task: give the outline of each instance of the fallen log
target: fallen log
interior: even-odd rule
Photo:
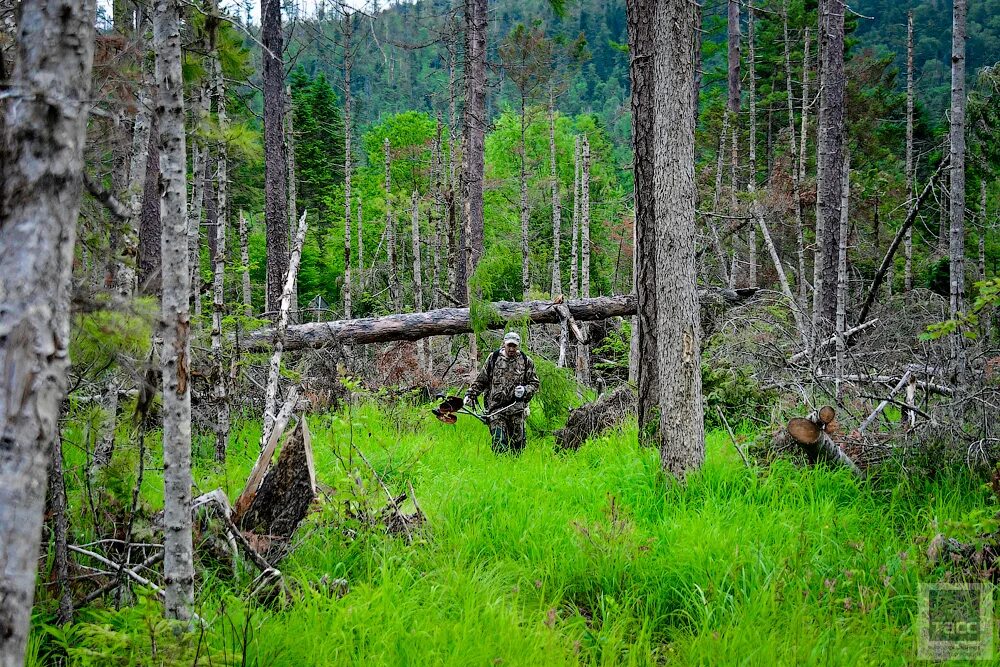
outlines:
[[[626,385],[600,397],[595,401],[570,411],[565,428],[555,431],[556,448],[576,450],[589,438],[617,425],[637,413],[637,397],[632,388]]]
[[[855,383],[882,384],[889,384],[894,385],[899,382],[901,378],[892,376],[876,375],[855,375],[845,375],[840,378],[843,381]],[[954,389],[948,386],[928,381],[920,380],[915,380],[913,383],[915,387],[934,393],[949,397],[954,396]],[[837,378],[833,375],[819,375],[816,379],[825,380],[834,380]]]
[[[837,342],[837,336],[833,335],[818,344],[814,350],[806,349],[796,353],[785,362],[788,365],[796,364],[803,360],[812,353],[817,353]],[[844,336],[847,342],[850,342],[851,338],[873,326],[879,322],[879,317],[849,329],[844,332]]]
[[[311,323],[289,326],[285,332],[284,351],[323,347],[338,344],[355,345],[399,341],[414,341],[433,336],[464,334],[473,332],[468,308],[443,308],[424,312],[387,315],[380,317]],[[486,305],[494,313],[485,328],[502,329],[512,322],[527,322],[531,324],[557,324],[561,323],[560,305],[565,305],[574,320],[580,322],[603,320],[615,317],[628,317],[636,314],[636,299],[634,295],[620,295],[571,300],[559,305],[552,301],[496,302]],[[750,298],[756,293],[756,289],[735,290],[712,288],[698,290],[702,308],[738,304]],[[244,334],[240,344],[248,351],[270,350],[274,336],[273,329],[268,328]]]

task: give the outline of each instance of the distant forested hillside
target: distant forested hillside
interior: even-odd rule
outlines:
[[[491,3],[490,39],[492,91],[487,100],[493,118],[514,101],[514,91],[504,82],[496,47],[517,23],[543,25],[550,36],[574,39],[583,34],[590,54],[556,104],[565,114],[595,113],[620,153],[627,150],[630,129],[628,107],[628,63],[624,0],[577,0],[567,3],[566,15],[557,18],[546,0],[500,0]],[[380,7],[375,23],[367,22],[363,37],[369,42],[355,64],[353,88],[358,97],[358,117],[363,127],[387,116],[409,110],[439,112],[447,122],[450,24],[460,28],[461,18],[449,0],[422,0]],[[895,2],[888,0],[864,0],[854,7],[858,15],[847,22],[855,29],[849,47],[854,55],[867,50],[877,55],[896,54],[895,67],[905,69],[906,12],[913,7],[915,19],[915,61],[918,101],[926,110],[932,124],[943,118],[950,84],[951,6],[938,0]],[[288,50],[310,75],[321,71],[332,81],[340,80],[337,22],[323,21],[301,23]],[[969,4],[968,76],[972,77],[980,67],[1000,61],[1000,0],[986,0]],[[704,3],[703,84],[709,100],[714,87],[724,88],[725,48],[720,48],[726,39],[725,3]],[[815,18],[815,1],[792,3],[792,13]],[[768,60],[770,49],[779,58],[781,43],[760,41],[758,60]],[[770,0],[758,4],[762,14],[781,11],[781,2]],[[461,34],[451,46],[458,58],[457,77],[461,78]],[[461,96],[460,79],[456,95]]]

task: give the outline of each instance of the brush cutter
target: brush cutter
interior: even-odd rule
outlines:
[[[514,402],[502,407],[491,413],[479,413],[466,407],[462,398],[458,396],[445,396],[440,394],[436,396],[442,400],[438,408],[432,409],[432,414],[443,423],[452,424],[457,423],[457,414],[467,414],[479,420],[485,425],[489,425],[491,419],[504,412],[519,405],[523,411],[527,408],[521,402]]]

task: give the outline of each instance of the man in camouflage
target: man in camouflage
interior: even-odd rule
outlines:
[[[487,414],[492,415],[489,420],[489,427],[492,437],[492,449],[498,454],[510,451],[516,455],[524,449],[526,443],[525,426],[528,402],[538,391],[540,384],[533,362],[520,350],[520,336],[515,332],[510,332],[505,335],[501,349],[493,352],[469,389],[465,398],[465,405],[474,404],[478,396],[483,395]]]

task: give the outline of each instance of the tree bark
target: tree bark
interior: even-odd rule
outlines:
[[[26,0],[19,5],[15,70],[5,89],[2,155],[0,162],[0,368],[5,369],[0,389],[0,569],[0,665],[18,667],[23,664],[35,587],[48,465],[58,430],[59,407],[66,390],[65,380],[68,358],[71,275],[83,166],[83,155],[94,49],[95,1]]]
[[[383,146],[385,159],[386,234],[388,248],[389,270],[389,288],[394,310],[401,311],[401,290],[397,254],[397,245],[395,229],[392,214],[391,179],[391,156],[389,139],[385,138]]]
[[[160,290],[160,277],[161,255],[159,242],[161,226],[160,195],[160,175],[158,126],[159,118],[153,118],[149,144],[139,229],[138,266],[138,281],[139,291],[144,294],[158,294]]]
[[[964,222],[966,205],[965,200],[965,171],[966,63],[965,51],[967,0],[954,0],[953,9],[952,74],[950,129],[950,272],[950,315],[954,320],[965,308],[965,271]],[[963,333],[958,329],[952,336],[958,387],[964,386],[966,370],[966,359]]]
[[[218,187],[218,215],[213,262],[213,308],[211,344],[216,367],[214,395],[217,412],[215,454],[217,461],[225,462],[230,426],[230,413],[226,382],[227,376],[223,351],[222,322],[225,315],[225,296],[224,283],[226,256],[226,235],[228,224],[228,152],[225,140],[228,124],[226,112],[226,93],[221,63],[216,49],[213,53],[213,61],[218,127],[223,138],[218,147],[217,177]],[[213,12],[218,14],[218,6],[214,3]]]
[[[342,20],[342,28],[344,40],[344,112],[345,144],[344,187],[345,222],[344,247],[344,263],[345,267],[343,291],[344,307],[344,317],[349,320],[352,316],[351,267],[351,177],[352,162],[351,153],[352,127],[351,106],[352,102],[351,83],[351,72],[352,64],[351,60],[352,16],[348,14]]]
[[[792,196],[794,201],[795,217],[797,267],[797,303],[799,308],[804,309],[806,301],[806,259],[803,210],[800,189],[800,184],[805,175],[800,169],[800,165],[794,164],[794,158],[798,145],[796,139],[792,81],[793,75],[790,53],[790,39],[788,27],[788,0],[783,0],[782,10],[783,44],[789,139],[789,155],[793,162],[791,167],[792,187]],[[804,45],[803,78],[803,94],[806,94],[808,74],[808,42]],[[807,100],[803,97],[803,118],[806,113]]]
[[[294,238],[298,220],[297,203],[295,140],[294,115],[292,111],[290,85],[286,90],[285,98],[286,106],[286,113],[284,121],[286,137],[285,142],[287,163],[286,167],[288,204],[287,209],[287,230],[288,238]],[[296,273],[292,288],[290,307],[290,317],[292,321],[298,321],[298,283]]]
[[[417,189],[412,191],[411,198],[411,208],[412,212],[411,225],[411,234],[413,261],[413,282],[414,308],[415,312],[421,312],[423,308],[423,294],[421,252],[421,239],[419,219],[419,201]],[[419,341],[417,348],[417,358],[418,366],[421,370],[426,369],[427,362],[425,341]]]
[[[906,97],[906,160],[905,169],[907,198],[911,201],[916,197],[913,154],[914,148],[914,67],[913,57],[914,53],[913,11],[909,10],[907,16],[907,74]],[[912,262],[913,256],[912,227],[906,231],[905,245],[904,292],[912,291],[913,283],[913,275]]]
[[[842,178],[842,194],[839,231],[837,294],[836,327],[837,342],[836,357],[837,396],[840,397],[840,378],[844,375],[845,369],[846,340],[845,336],[848,293],[848,237],[849,223],[848,208],[850,189],[850,155],[845,150]]]
[[[465,74],[466,96],[464,115],[465,136],[463,156],[463,195],[467,235],[466,281],[470,280],[482,256],[484,239],[483,194],[485,131],[487,122],[486,109],[486,58],[488,15],[487,0],[464,0],[466,33],[465,38]]]
[[[191,511],[191,434],[189,310],[190,278],[187,248],[186,185],[186,163],[179,10],[175,0],[156,0],[154,7],[154,51],[157,55],[156,68],[161,186],[161,221],[162,292],[160,333],[163,343],[160,354],[163,384],[164,518],[164,541],[165,613],[170,618],[186,620],[192,616],[194,578]]]
[[[132,154],[129,170],[127,196],[129,216],[124,222],[120,256],[113,281],[119,296],[123,298],[130,298],[137,292],[137,278],[139,238],[139,226],[147,168],[147,163],[150,158],[150,137],[152,130],[154,109],[153,92],[154,85],[152,73],[148,71],[147,65],[143,64],[137,111],[133,129]],[[138,47],[143,54],[144,47],[141,41]]]
[[[244,314],[247,318],[253,316],[252,299],[252,293],[250,275],[247,220],[243,211],[241,209],[239,217],[239,235],[241,259],[241,283]]]
[[[293,288],[295,282],[307,229],[305,210],[299,221],[288,270],[285,279],[277,317],[277,325],[273,333],[273,350],[269,365],[268,383],[265,389],[265,400],[261,441],[261,448],[265,445],[270,437],[275,423],[275,413],[282,354],[285,348],[285,342],[289,312]]]
[[[749,132],[748,145],[749,175],[747,181],[747,191],[750,196],[752,209],[757,210],[759,205],[756,201],[756,177],[757,173],[756,144],[757,135],[756,114],[756,77],[755,54],[755,18],[752,0],[748,0],[748,64],[749,94]],[[749,268],[748,273],[750,288],[757,287],[757,227],[751,224],[748,229],[748,258]]]
[[[655,41],[655,0],[627,0],[631,96],[635,223],[634,256],[634,287],[637,298],[637,314],[634,331],[637,360],[635,366],[638,403],[639,437],[643,444],[652,444],[657,440],[656,421],[660,402],[658,365],[654,361],[657,355],[656,226],[654,174],[655,166],[655,90],[654,67]]]
[[[693,14],[688,3],[681,0],[658,0],[655,15],[655,156],[655,207],[659,219],[656,231],[657,344],[659,349],[656,362],[646,359],[640,363],[657,363],[661,380],[659,425],[661,461],[664,470],[682,480],[688,472],[700,467],[704,459],[704,432],[700,364],[700,340],[695,251],[696,225],[695,213],[694,128],[691,90],[695,67],[693,48]]]
[[[987,199],[986,180],[981,175],[980,180],[980,228],[978,236],[978,272],[979,280],[986,280],[986,261],[985,242],[989,227],[987,215]]]
[[[417,313],[396,314],[379,317],[327,322],[318,322],[289,326],[283,335],[283,350],[291,351],[342,344],[358,345],[398,341],[413,341],[432,336],[464,334],[472,332],[468,308],[455,307]],[[483,305],[495,313],[487,328],[492,330],[502,329],[511,323],[525,321],[531,324],[555,324],[560,322],[559,306],[549,301],[531,301],[527,302],[496,302]],[[636,315],[636,297],[632,295],[618,296],[568,300],[564,304],[575,322],[585,322]],[[738,304],[753,296],[754,290],[733,290],[712,288],[697,291],[698,300],[705,308]],[[271,350],[277,333],[269,328],[246,333],[240,340],[244,350],[257,352]]]
[[[555,115],[554,94],[550,89],[549,102],[549,132],[550,166],[552,209],[553,247],[553,261],[550,294],[554,297],[562,293],[560,248],[561,234],[561,219],[562,209],[557,167],[557,154],[555,136]]]
[[[279,0],[261,0],[261,41],[263,53],[263,66],[265,170],[265,220],[267,249],[266,294],[265,311],[273,314],[281,300],[284,278],[287,273],[289,259],[288,234],[287,170],[284,133],[285,95],[282,30],[281,25],[281,4]]]
[[[357,220],[356,229],[357,233],[358,279],[358,286],[359,296],[363,293],[365,286],[364,261],[363,224],[363,215],[362,200],[359,195],[356,202],[356,210]]]
[[[844,22],[847,9],[843,0],[821,0],[820,7],[821,38],[820,43],[821,76],[819,121],[817,195],[817,254],[821,257],[822,279],[816,288],[818,292],[818,311],[813,314],[821,338],[836,321],[836,298],[842,176],[843,172],[845,131],[844,118],[845,82],[844,61]]]
[[[520,130],[520,144],[519,148],[520,156],[519,174],[520,196],[520,204],[519,208],[520,220],[522,265],[521,269],[522,277],[522,298],[527,299],[530,289],[530,257],[529,234],[529,219],[526,156],[525,138],[526,132],[526,102],[525,95],[521,94]]]
[[[590,172],[590,149],[588,137],[584,135],[581,141],[581,188],[580,197],[581,203],[580,226],[581,259],[580,278],[580,297],[586,299],[590,297],[590,192],[589,188]],[[576,363],[576,380],[585,386],[591,386],[591,373],[589,336],[589,329],[588,325],[582,325],[584,340],[578,343]]]
[[[579,279],[578,275],[579,259],[578,252],[579,244],[580,184],[580,163],[581,157],[580,138],[578,135],[575,139],[574,156],[574,170],[573,217],[572,221],[570,263],[570,284],[569,293],[571,300],[579,297]]]
[[[53,518],[52,522],[54,547],[53,556],[53,578],[56,584],[59,601],[57,623],[61,625],[72,622],[73,612],[73,602],[69,576],[68,549],[68,535],[69,531],[67,511],[67,501],[63,466],[62,439],[58,436],[53,443],[49,484],[49,510]]]
[[[202,213],[206,195],[208,155],[208,148],[204,141],[199,139],[197,131],[193,134],[192,159],[191,198],[188,210],[188,243],[189,267],[191,272],[192,300],[196,307],[200,304],[199,284],[200,280],[200,242]],[[192,116],[196,128],[201,126],[209,112],[208,96],[206,89],[210,84],[206,81],[204,86],[200,86]]]

